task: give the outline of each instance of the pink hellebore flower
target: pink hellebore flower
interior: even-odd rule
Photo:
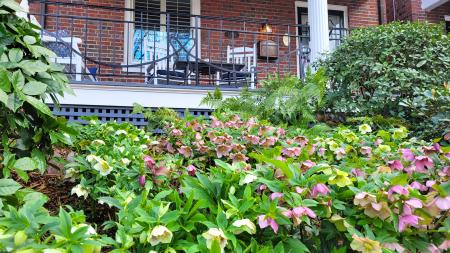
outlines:
[[[315,218],[317,217],[314,211],[313,211],[307,207],[302,207],[301,206],[293,208],[292,213],[295,217],[300,217],[306,215],[310,217],[311,218]]]
[[[449,152],[444,155],[448,158],[450,158],[450,152]]]
[[[318,155],[323,157],[325,155],[326,149],[322,147],[320,149],[319,147]]]
[[[171,135],[174,136],[182,136],[183,134],[181,130],[177,129],[173,129],[171,132]]]
[[[295,192],[299,194],[303,193],[306,189],[305,188],[297,187],[299,186],[295,187]]]
[[[245,136],[244,139],[248,142],[254,145],[255,145],[259,144],[260,138],[260,137],[253,135],[247,135],[249,136]]]
[[[214,118],[212,118],[211,127],[216,128],[223,128],[223,123],[221,121]]]
[[[233,162],[237,163],[235,162],[246,162],[249,158],[243,154],[241,153],[235,153],[237,154],[233,154],[230,156],[233,161]]]
[[[438,172],[439,176],[443,177],[448,176],[446,177],[450,177],[450,165],[445,167],[440,171]]]
[[[309,150],[308,153],[309,156],[312,156],[315,152],[318,144],[313,144]]]
[[[310,160],[305,160],[307,161],[302,162],[301,166],[301,170],[303,171],[307,171],[308,170],[316,165],[316,163],[315,163]]]
[[[283,193],[277,192],[272,193],[269,197],[272,201],[273,200],[277,198],[281,198],[283,197]]]
[[[150,169],[154,168],[154,167],[156,164],[154,160],[154,159],[149,156],[145,156],[144,158],[144,162],[146,166]]]
[[[413,198],[411,199],[410,199],[404,202],[408,205],[413,208],[422,208],[423,206],[422,202],[419,199]]]
[[[174,149],[172,144],[171,143],[167,143],[166,148],[168,152],[172,154],[175,153],[175,149]]]
[[[427,187],[432,187],[435,183],[436,185],[436,181],[432,180],[429,180],[425,183]]]
[[[403,195],[407,196],[409,193],[409,191],[407,189],[400,185],[396,185],[392,187],[391,187],[388,192],[388,199],[392,201],[393,201],[393,196],[391,196],[395,193],[400,194],[398,195]]]
[[[277,233],[278,229],[278,224],[271,218],[264,215],[259,215],[258,218],[258,223],[261,229],[263,229],[269,226],[270,226],[275,233]]]
[[[440,153],[441,149],[439,144],[437,143],[436,143],[431,146],[426,146],[422,147],[423,152],[427,155],[430,155],[434,153]]]
[[[439,249],[446,250],[450,248],[450,240],[444,240],[439,247]]]
[[[315,185],[312,190],[311,195],[314,198],[318,196],[320,194],[326,196],[330,191],[327,186],[321,183],[319,183]]]
[[[383,144],[383,140],[379,138],[380,139],[377,139],[374,143],[375,146],[379,146],[382,142]]]
[[[139,176],[138,182],[141,187],[144,187],[145,185],[145,175],[140,175],[142,176]]]
[[[302,136],[298,136],[294,138],[294,141],[300,145],[302,147],[306,146],[307,145],[309,141],[306,137]]]
[[[340,148],[335,151],[336,157],[336,159],[340,160],[341,159],[346,155],[346,152],[344,148]]]
[[[202,140],[202,137],[200,133],[196,133],[195,135],[195,139],[198,140]]]
[[[388,166],[392,169],[401,170],[404,168],[403,165],[400,160],[393,160],[388,162]]]
[[[372,153],[372,148],[367,146],[362,146],[360,150],[361,154],[366,155],[368,157],[370,157]]]
[[[437,246],[433,244],[429,244],[428,248],[427,246],[428,253],[441,253],[441,251]]]
[[[286,132],[283,128],[279,128],[278,130],[277,128],[277,135],[280,136],[280,137],[285,135],[286,133]]]
[[[429,188],[428,187],[416,181],[415,181],[411,183],[410,186],[411,188],[416,189],[420,191],[425,191]]]
[[[416,170],[419,171],[426,172],[425,169],[425,167],[429,169],[433,168],[433,161],[427,156],[419,156],[415,157],[415,162]]]
[[[408,226],[417,226],[419,221],[419,217],[415,215],[409,214],[399,216],[399,221],[398,226],[399,232],[403,232]]]
[[[187,146],[181,146],[178,150],[178,152],[184,156],[186,158],[192,157],[193,155],[193,153],[192,148],[191,148]]]
[[[216,148],[216,153],[218,158],[222,158],[224,156],[228,156],[230,152],[232,149],[232,147],[227,145],[225,145],[221,144],[223,145],[218,145]]]
[[[407,160],[408,161],[414,161],[415,158],[414,155],[410,149],[401,149],[403,159]]]
[[[193,165],[189,165],[188,167],[187,165],[187,170],[189,175],[191,176],[195,176],[195,175],[197,168]]]
[[[351,170],[351,174],[352,174],[357,177],[365,177],[365,173],[361,170],[356,168],[354,168]]]
[[[290,157],[297,157],[299,156],[301,152],[301,148],[299,147],[291,147],[289,148],[284,148],[282,152],[283,154],[284,155]]]
[[[272,146],[276,143],[277,139],[276,137],[269,137],[265,138],[265,139],[261,141],[260,145],[264,147],[268,147]]]
[[[434,199],[434,203],[436,207],[443,211],[450,209],[450,196],[446,196],[448,197],[438,197]]]

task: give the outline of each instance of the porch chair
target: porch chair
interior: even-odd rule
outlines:
[[[249,73],[229,72],[224,73],[218,72],[217,75],[217,85],[224,83],[230,84],[234,82],[242,84],[243,83],[250,82],[250,87],[253,88],[255,87],[256,78],[256,74],[255,72],[257,64],[257,53],[256,44],[253,44],[253,47],[237,47],[233,48],[228,45],[227,48],[227,63],[242,64],[246,66],[240,71]]]

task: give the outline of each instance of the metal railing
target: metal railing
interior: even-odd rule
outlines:
[[[58,56],[52,60],[65,65],[65,71],[73,83],[127,85],[141,85],[192,86],[257,87],[259,83],[270,75],[282,75],[291,74],[303,77],[309,62],[309,27],[303,25],[272,23],[268,20],[257,20],[238,17],[233,18],[193,15],[179,15],[175,13],[133,9],[120,6],[103,6],[80,3],[30,0],[30,12],[38,21],[41,27],[42,42]],[[348,32],[343,28],[330,29],[330,41],[333,46],[337,46]]]

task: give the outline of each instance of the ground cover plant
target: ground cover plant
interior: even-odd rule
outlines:
[[[448,178],[449,174],[450,156],[448,148],[415,139],[409,139],[407,130],[403,127],[386,130],[376,130],[366,123],[354,128],[341,127],[314,135],[303,129],[285,129],[252,119],[245,121],[234,115],[208,121],[192,118],[176,121],[164,131],[168,134],[155,137],[126,124],[100,124],[95,121],[85,128],[85,135],[80,135],[78,155],[66,167],[67,176],[79,183],[73,190],[73,194],[117,210],[116,215],[104,223],[104,229],[112,234],[109,249],[138,252],[153,250],[157,252],[412,252],[442,252],[448,247],[450,222],[448,211],[450,203]]]

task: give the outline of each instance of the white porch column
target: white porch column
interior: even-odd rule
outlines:
[[[328,11],[327,0],[308,0],[308,21],[310,28],[310,45],[311,53],[310,58],[312,62],[316,61],[319,56],[323,53],[329,50],[329,34],[328,15]]]

